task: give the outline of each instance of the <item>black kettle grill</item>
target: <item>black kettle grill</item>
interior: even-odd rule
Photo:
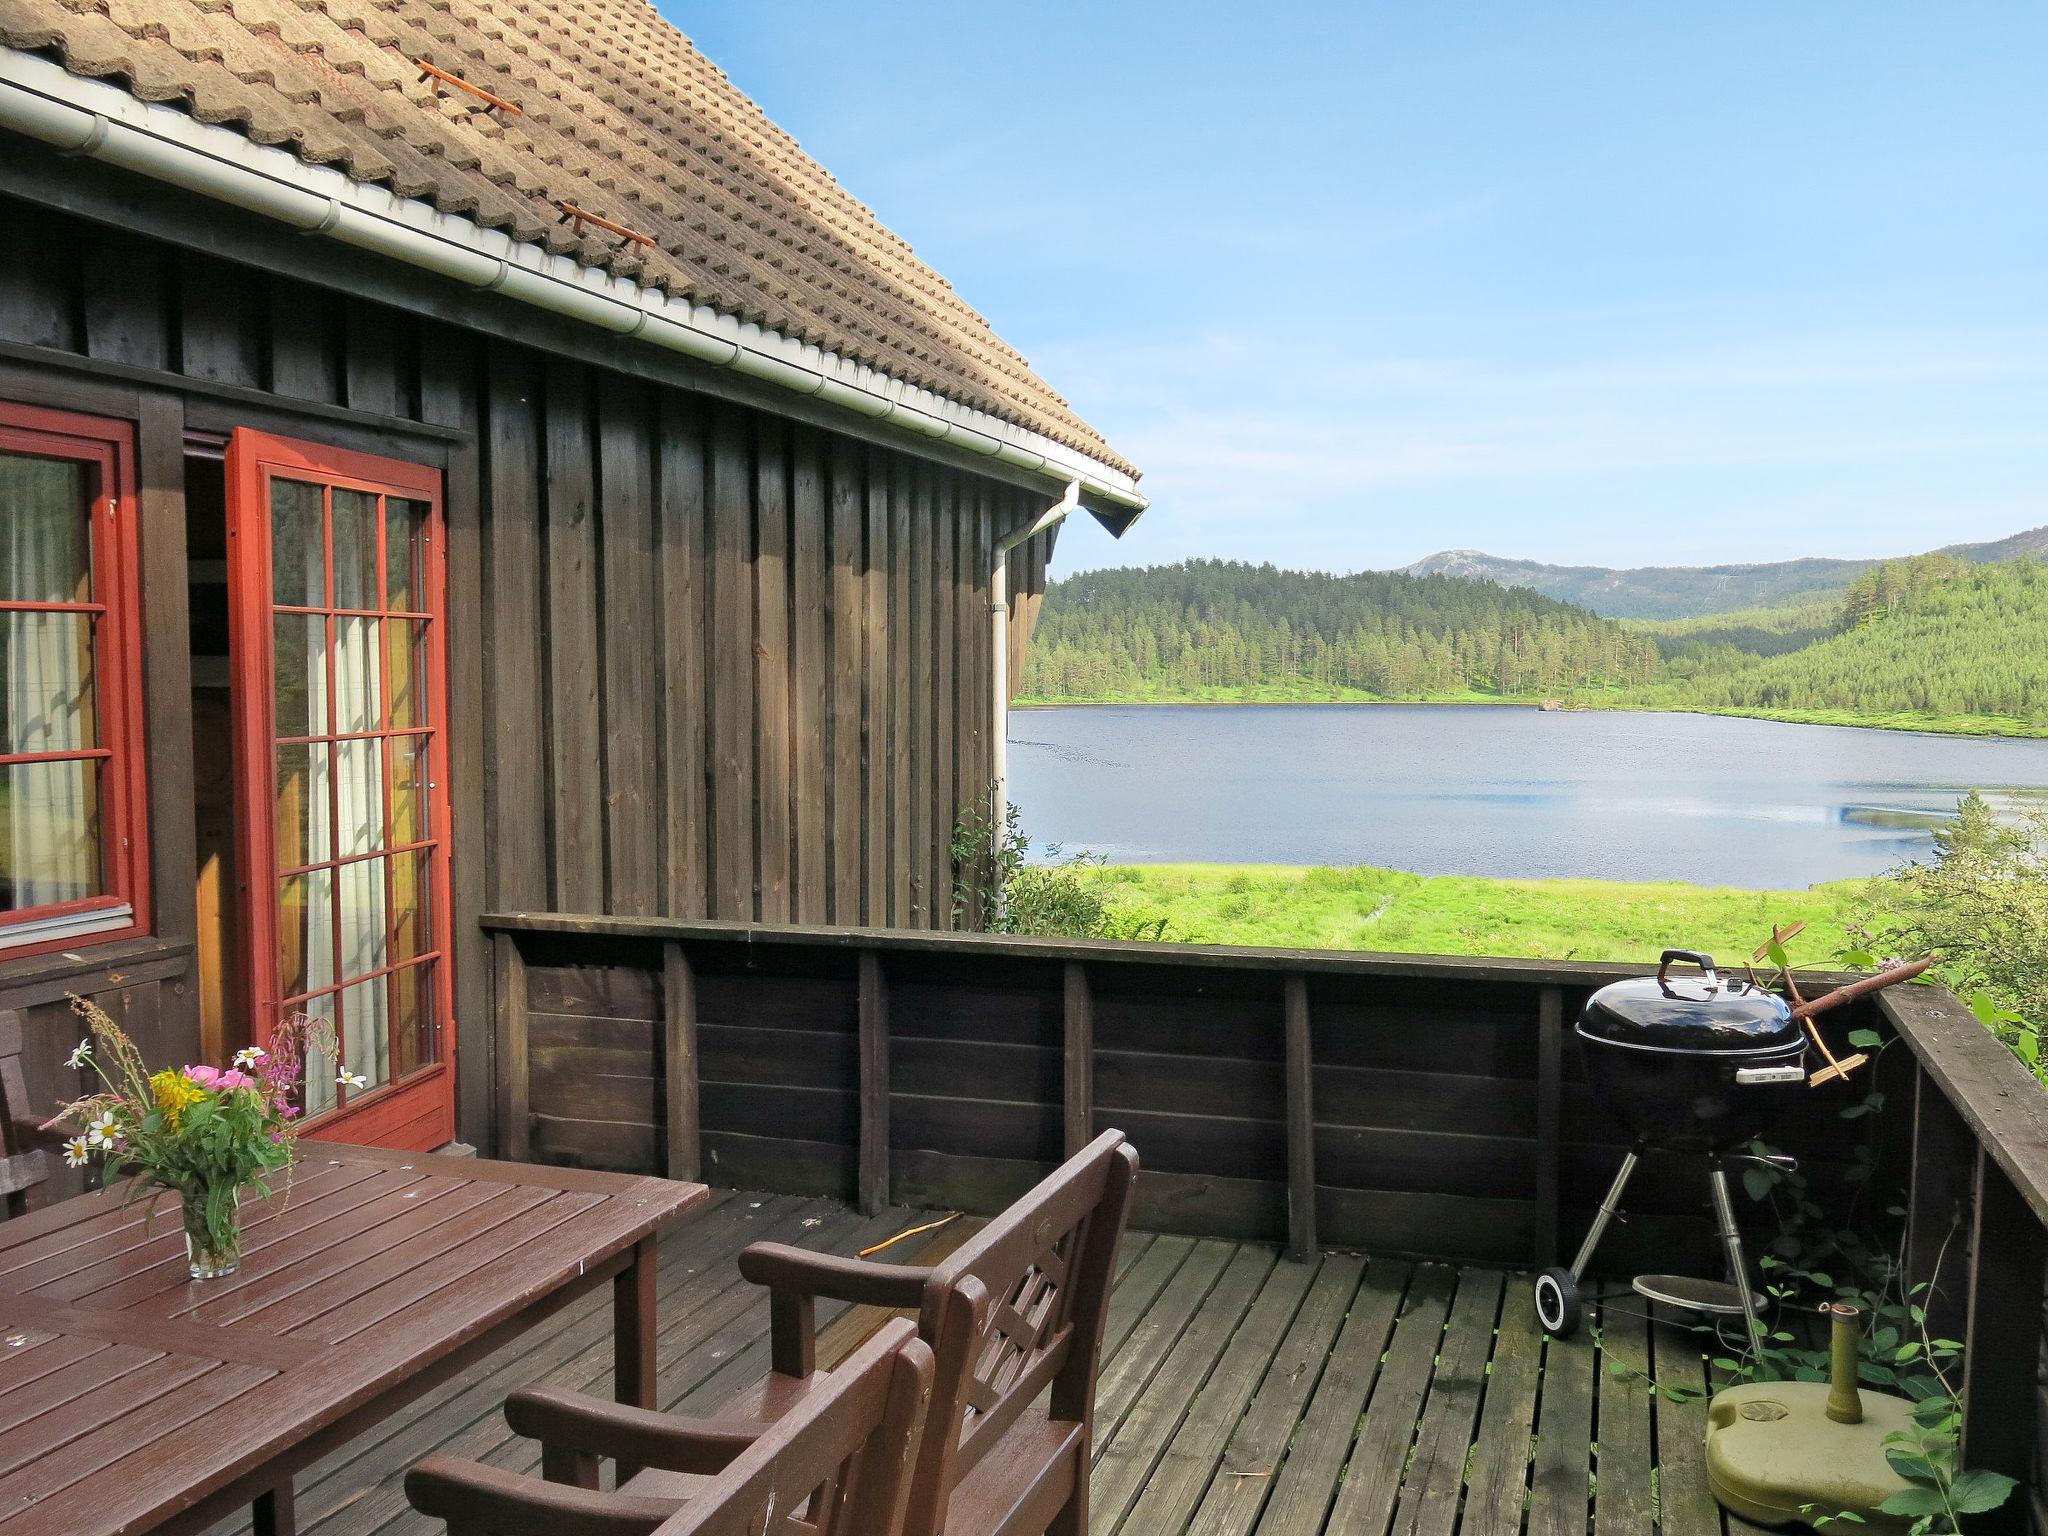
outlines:
[[[1769,1094],[1775,1087],[1805,1083],[1806,1032],[1784,999],[1746,979],[1720,977],[1707,954],[1677,949],[1664,951],[1656,977],[1624,980],[1599,989],[1588,999],[1576,1026],[1590,1080],[1600,1102],[1633,1133],[1633,1142],[1570,1267],[1542,1271],[1535,1287],[1538,1320],[1547,1333],[1561,1337],[1576,1331],[1580,1318],[1580,1282],[1644,1152],[1654,1150],[1705,1156],[1719,1239],[1728,1260],[1729,1284],[1678,1276],[1638,1276],[1633,1288],[1649,1298],[1701,1312],[1742,1315],[1754,1330],[1757,1299],[1751,1290],[1728,1187],[1726,1155],[1757,1137],[1768,1122]],[[1671,977],[1671,966],[1683,960],[1698,967],[1698,976]]]

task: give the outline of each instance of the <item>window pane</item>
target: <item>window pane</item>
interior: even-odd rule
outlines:
[[[427,621],[386,620],[384,625],[386,633],[386,680],[392,729],[414,728],[426,723],[425,669]]]
[[[277,776],[275,790],[276,860],[281,869],[329,861],[334,857],[328,777],[329,758],[326,747],[284,743],[277,748]]]
[[[338,730],[343,734],[379,730],[380,661],[377,652],[377,619],[336,617],[335,680],[338,708]]]
[[[377,602],[377,498],[374,494],[336,488],[333,492],[335,606],[339,608],[376,608]]]
[[[373,858],[341,866],[339,873],[342,976],[353,977],[384,969],[391,961],[387,929],[385,861]]]
[[[0,773],[0,910],[17,911],[101,894],[98,772],[92,762],[75,760],[11,765]]]
[[[92,618],[86,614],[8,611],[0,614],[0,740],[0,753],[32,753],[88,750],[98,745],[93,669]]]
[[[338,801],[337,854],[342,857],[375,851],[385,845],[380,742],[374,737],[337,742],[332,747]]]
[[[322,487],[292,480],[272,479],[271,488],[273,591],[276,604],[309,607],[327,606],[322,521]]]
[[[278,954],[280,996],[292,996],[332,985],[335,979],[333,922],[334,870],[324,870],[283,878],[279,889]]]
[[[275,656],[276,728],[280,737],[328,734],[326,655],[326,620],[317,616],[281,614],[275,616]]]
[[[390,964],[402,964],[428,953],[432,947],[429,905],[429,867],[425,853],[394,856],[389,862],[391,921]]]
[[[306,1117],[321,1113],[334,1107],[337,1093],[336,1078],[339,1068],[332,1048],[338,1036],[333,1027],[337,1006],[337,997],[330,993],[307,1001],[298,1009],[309,1018],[327,1022],[329,1039],[324,1048],[309,1048],[303,1068],[304,1095],[301,1106]]]
[[[424,840],[432,834],[430,822],[428,738],[416,736],[390,737],[391,846],[403,846]]]
[[[433,1023],[433,965],[420,965],[397,971],[390,978],[393,1041],[396,1056],[395,1075],[401,1077],[435,1061]]]
[[[62,603],[90,601],[90,526],[91,467],[77,461],[42,458],[8,452],[0,454],[0,579],[0,598],[15,601]]]
[[[392,498],[386,502],[387,586],[385,607],[389,610],[425,611],[425,548],[424,537],[428,507],[422,502]]]
[[[343,988],[341,999],[342,1062],[352,1072],[369,1079],[365,1086],[348,1090],[352,1094],[361,1094],[390,1080],[388,1021],[389,990],[386,978],[380,977]]]

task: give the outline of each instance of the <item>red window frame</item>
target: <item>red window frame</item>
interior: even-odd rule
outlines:
[[[91,615],[93,684],[98,746],[76,752],[0,753],[0,767],[36,761],[79,760],[99,762],[101,894],[0,914],[0,962],[148,933],[151,921],[138,545],[132,425],[119,421],[0,400],[0,450],[88,464],[94,476],[88,519],[90,600],[79,604],[0,600],[0,611],[80,613]],[[125,909],[128,920],[117,925],[9,943],[10,931],[26,924]]]
[[[433,467],[239,429],[231,437],[227,458],[237,815],[247,959],[258,1043],[265,1043],[283,1016],[309,1001],[422,964],[430,967],[435,1060],[358,1093],[339,1086],[335,1104],[309,1124],[313,1135],[429,1151],[453,1139],[454,1021],[446,621],[446,544],[441,472]],[[375,858],[422,853],[428,866],[428,949],[411,960],[362,975],[335,976],[309,993],[284,997],[279,964],[279,891],[281,878],[296,871],[279,867],[274,804],[279,749],[273,615],[301,610],[274,602],[270,482],[278,478],[321,485],[326,510],[337,488],[426,504],[421,571],[425,606],[404,612],[424,623],[425,704],[419,729],[395,727],[382,699],[374,737],[425,736],[427,837],[394,844],[390,795],[385,794],[383,834]],[[378,608],[325,610],[387,620],[385,518],[378,518]],[[323,551],[329,602],[335,600],[332,513],[323,509]],[[360,860],[335,847],[328,862],[335,870]],[[388,792],[392,755],[380,745],[378,759]],[[365,733],[314,732],[318,738],[354,740]],[[333,700],[333,637],[329,629],[329,699]]]

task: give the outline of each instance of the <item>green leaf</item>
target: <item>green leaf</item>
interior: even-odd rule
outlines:
[[[1883,1038],[1878,1032],[1867,1028],[1852,1030],[1847,1037],[1850,1046],[1860,1049],[1869,1049],[1880,1048],[1884,1043]]]
[[[1743,1182],[1745,1191],[1753,1201],[1760,1202],[1766,1200],[1777,1181],[1777,1173],[1771,1169],[1750,1165],[1743,1170]]]
[[[1935,1515],[1944,1512],[1945,1506],[1939,1491],[1916,1486],[1893,1494],[1877,1507],[1880,1513],[1909,1517]]]
[[[1958,1474],[1949,1487],[1949,1502],[1958,1513],[1969,1514],[1986,1512],[2003,1504],[2017,1485],[2014,1478],[1981,1469],[1969,1469]]]
[[[1774,937],[1765,946],[1767,954],[1772,964],[1782,970],[1788,970],[1792,967],[1789,956],[1783,945]]]

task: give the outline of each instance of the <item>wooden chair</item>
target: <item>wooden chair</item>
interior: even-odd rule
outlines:
[[[815,1369],[815,1300],[819,1298],[918,1312],[920,1333],[936,1356],[930,1414],[911,1484],[905,1536],[1085,1536],[1094,1392],[1106,1311],[1138,1159],[1119,1131],[1105,1132],[938,1265],[922,1268],[841,1258],[777,1244],[753,1244],[738,1259],[742,1275],[770,1289],[772,1373],[727,1408],[744,1417],[772,1421],[801,1404],[826,1375]],[[545,1476],[596,1488],[594,1452],[660,1469],[659,1440],[637,1441],[617,1432],[645,1421],[601,1398],[529,1388],[510,1397],[505,1412],[514,1429],[543,1441]],[[690,1490],[665,1471],[648,1469],[621,1480],[622,1497],[676,1501]]]
[[[10,1218],[38,1207],[47,1192],[44,1188],[54,1169],[48,1148],[59,1143],[61,1138],[40,1128],[44,1117],[32,1113],[21,1066],[23,1033],[18,1012],[0,1010],[0,1199],[4,1199],[4,1216]]]
[[[642,1536],[659,1529],[661,1536],[898,1536],[905,1516],[910,1474],[926,1418],[933,1356],[906,1319],[887,1323],[821,1388],[771,1426],[720,1420],[696,1423],[630,1409],[658,1423],[652,1435],[607,1439],[606,1448],[702,1478],[686,1504],[567,1487],[452,1458],[429,1458],[407,1473],[406,1492],[416,1510],[446,1522],[449,1536]]]

